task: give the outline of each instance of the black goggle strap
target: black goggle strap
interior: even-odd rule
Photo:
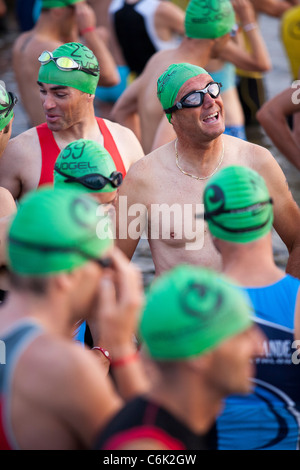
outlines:
[[[186,106],[182,103],[187,97],[196,92],[201,93],[204,95],[205,93],[209,93],[211,97],[216,98],[217,98],[220,93],[220,88],[222,87],[222,83],[215,82],[211,82],[202,90],[197,90],[193,92],[192,92],[185,96],[179,101],[175,103],[176,104],[171,107],[163,110],[167,114],[174,112],[172,111],[175,111],[181,109],[185,107],[189,107],[191,106]],[[219,86],[219,90],[217,95],[213,96],[211,94],[208,90],[208,87],[214,84],[216,84]],[[199,106],[202,104],[203,100],[202,100],[201,104]]]
[[[273,204],[273,202],[272,198],[270,198],[266,201],[265,201],[248,206],[243,208],[231,209],[223,209],[222,205],[221,207],[213,211],[207,212],[204,213],[204,220],[209,220],[218,215],[224,214],[227,213],[232,213],[232,214],[236,213],[241,213],[250,211],[255,210],[267,204]]]
[[[109,178],[102,175],[98,173],[92,173],[84,175],[79,177],[75,177],[67,174],[63,172],[56,166],[54,168],[57,173],[66,178],[64,182],[67,183],[76,182],[82,184],[91,189],[102,189],[109,183],[115,188],[119,187],[123,180],[122,173],[118,172],[113,172]],[[95,177],[100,183],[99,187],[97,188],[91,183],[89,184],[88,180]]]
[[[9,102],[8,104],[6,103],[3,105],[0,103],[3,108],[3,109],[0,110],[0,115],[5,113],[4,117],[7,117],[15,105],[18,101],[18,100],[17,96],[13,93],[11,92],[7,92],[7,93],[9,97]]]
[[[113,263],[110,257],[99,258],[95,258],[89,255],[81,250],[77,249],[74,247],[64,247],[45,245],[33,242],[25,241],[17,239],[9,235],[8,239],[9,243],[17,246],[21,246],[30,249],[43,252],[44,253],[49,253],[53,252],[62,253],[77,253],[85,258],[89,260],[94,261],[104,268],[111,267]],[[91,238],[94,238],[94,233]],[[88,241],[88,238],[83,241]]]
[[[217,222],[216,221],[215,219],[211,220],[211,223],[225,231],[232,233],[242,233],[254,231],[258,230],[264,227],[269,221],[269,216],[265,222],[261,224],[256,226],[238,229],[233,229],[225,226]]]

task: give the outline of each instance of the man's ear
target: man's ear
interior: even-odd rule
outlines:
[[[185,364],[196,371],[201,372],[205,372],[205,371],[210,369],[213,352],[214,351],[209,351],[197,357],[191,358],[185,361]]]
[[[77,279],[80,275],[79,269],[75,269],[70,272],[62,272],[64,273],[56,274],[54,278],[53,276],[53,281],[58,289],[61,290],[68,291],[72,289],[77,280]]]

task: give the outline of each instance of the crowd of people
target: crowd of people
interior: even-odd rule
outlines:
[[[35,0],[15,2],[20,31],[11,52],[18,93],[10,92],[10,83],[0,82],[0,449],[115,450],[299,450],[300,441],[299,341],[300,337],[300,209],[289,188],[284,170],[268,149],[249,140],[247,129],[255,121],[296,169],[300,168],[300,121],[296,79],[300,77],[300,50],[296,41],[300,20],[298,0]],[[260,12],[281,19],[282,39],[290,64],[291,86],[268,101],[264,92],[263,74],[273,67],[257,18]],[[132,259],[143,235],[147,240],[156,275],[148,287],[144,285],[142,272]],[[275,230],[289,252],[285,270],[276,265],[271,237]],[[23,105],[29,124],[27,130],[11,137],[19,102]],[[6,18],[6,0],[0,1],[0,16]]]

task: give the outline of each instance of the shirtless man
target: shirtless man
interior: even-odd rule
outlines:
[[[101,73],[99,84],[106,86],[116,85],[119,81],[119,77],[114,59],[106,45],[103,37],[96,28],[96,19],[94,11],[84,0],[42,0],[42,13],[32,30],[22,33],[15,42],[13,50],[13,65],[22,103],[29,117],[31,125],[35,126],[46,121],[40,101],[38,89],[36,85],[39,69],[39,64],[36,60],[44,50],[53,50],[65,43],[71,41],[82,42],[94,52],[100,65]]]
[[[185,19],[185,36],[177,48],[155,53],[149,61],[143,72],[125,91],[114,106],[112,113],[113,119],[122,124],[132,128],[140,138],[145,154],[174,138],[174,133],[164,116],[159,102],[155,97],[157,79],[170,64],[175,63],[186,62],[205,67],[210,59],[217,57],[224,60],[234,61],[234,64],[251,70],[254,66],[259,70],[268,70],[270,66],[269,56],[261,36],[257,29],[253,29],[249,35],[253,52],[253,56],[246,52],[229,37],[235,25],[235,14],[230,1],[223,0],[218,3],[218,15],[216,16],[210,1],[204,3],[197,0],[191,0],[187,9]],[[132,117],[137,113],[140,119],[140,129],[133,128],[131,122],[136,122]],[[203,17],[208,19],[204,26],[201,21]],[[158,131],[162,137],[163,143],[159,136],[155,136]],[[248,17],[243,15],[243,19],[248,23]],[[238,2],[243,8],[243,0]]]
[[[68,43],[61,46],[54,51],[43,54],[40,58],[40,67],[38,79],[38,84],[40,88],[40,97],[46,118],[46,123],[28,130],[11,140],[8,144],[0,164],[0,184],[7,188],[11,192],[15,199],[19,199],[28,191],[36,188],[39,184],[52,183],[54,164],[59,152],[70,142],[83,138],[96,141],[102,145],[108,150],[115,162],[117,169],[125,176],[127,170],[132,163],[144,155],[140,143],[131,130],[113,122],[95,117],[93,102],[95,90],[99,79],[98,61],[90,49],[80,43]],[[59,57],[66,57],[73,60],[73,67],[84,66],[84,70],[61,70],[55,59]]]
[[[213,81],[204,69],[190,64],[172,64],[158,80],[158,94],[164,110],[171,108],[167,115],[177,135],[177,139],[157,149],[132,166],[125,179],[119,193],[119,210],[117,216],[118,230],[117,235],[119,247],[131,258],[134,252],[141,232],[137,222],[146,224],[146,214],[148,218],[147,234],[157,275],[182,262],[209,266],[219,270],[221,266],[220,256],[213,245],[202,220],[198,220],[199,227],[192,226],[193,212],[203,212],[203,208],[195,205],[201,202],[204,184],[219,169],[232,164],[241,164],[254,169],[264,177],[274,202],[274,227],[287,247],[290,254],[287,267],[289,273],[300,276],[299,256],[300,246],[299,224],[300,220],[300,211],[287,186],[285,176],[276,161],[267,149],[224,134],[224,109],[217,84],[207,87]],[[172,107],[186,96],[192,94],[187,100],[191,107]],[[192,93],[203,89],[202,93]],[[159,214],[164,220],[160,223]],[[145,217],[138,215],[137,210]],[[171,210],[175,215],[171,218]],[[127,207],[131,212],[127,213]]]
[[[5,343],[5,358],[1,354],[0,381],[0,449],[58,449],[82,449],[91,448],[96,435],[122,404],[121,395],[128,390],[128,384],[123,381],[117,394],[100,362],[104,357],[101,350],[105,343],[97,342],[95,351],[85,350],[70,339],[75,322],[83,317],[88,318],[92,315],[109,351],[114,376],[117,382],[126,371],[134,376],[136,384],[141,366],[132,338],[136,327],[136,320],[143,301],[140,274],[113,245],[112,239],[102,231],[100,239],[95,233],[100,219],[97,215],[97,203],[88,196],[76,191],[67,191],[45,187],[31,193],[21,204],[8,232],[8,255],[10,270],[11,290],[7,301],[1,310],[0,327],[1,346]]]

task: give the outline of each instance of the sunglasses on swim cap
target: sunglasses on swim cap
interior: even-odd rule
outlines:
[[[99,190],[103,189],[106,185],[110,183],[112,187],[117,188],[122,184],[123,178],[122,173],[115,171],[111,173],[110,177],[106,177],[98,173],[93,173],[81,176],[82,177],[75,177],[67,174],[63,172],[55,165],[54,169],[57,173],[66,178],[64,181],[66,183],[70,183],[75,182],[79,183],[88,188],[94,190]]]
[[[97,76],[99,72],[99,68],[96,68],[92,69],[81,66],[81,65],[71,58],[66,56],[58,57],[53,57],[52,53],[48,51],[44,51],[40,56],[38,59],[41,64],[44,65],[48,64],[51,61],[53,61],[59,69],[65,71],[80,70],[86,73],[90,74],[94,76]]]
[[[17,97],[14,93],[6,91],[5,88],[3,88],[0,84],[0,105],[2,109],[0,109],[0,117],[6,118],[9,115],[11,111],[18,101]],[[4,116],[1,115],[4,114]]]
[[[222,87],[222,83],[210,82],[204,89],[200,90],[193,91],[184,96],[181,100],[177,102],[171,107],[163,110],[168,114],[180,109],[194,107],[198,107],[203,104],[204,96],[207,92],[212,98],[216,99],[220,93],[220,88]]]

